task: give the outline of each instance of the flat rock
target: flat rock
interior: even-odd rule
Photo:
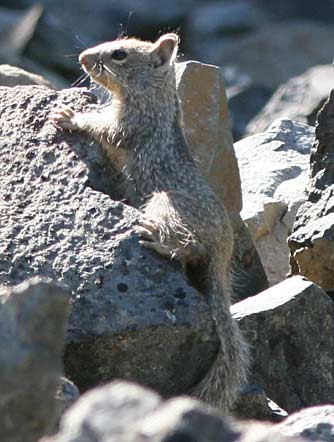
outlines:
[[[232,307],[233,316],[239,320],[239,324],[252,348],[253,354],[253,366],[251,370],[250,382],[260,386],[266,391],[267,395],[289,413],[307,406],[333,402],[334,391],[334,304],[332,300],[321,288],[299,276],[295,276],[253,297],[240,302]]]
[[[289,119],[314,126],[317,113],[326,100],[331,89],[334,85],[334,78],[333,65],[326,65],[316,66],[309,69],[304,73],[299,76],[292,78],[286,83],[279,87],[269,101],[264,107],[248,124],[245,130],[247,135],[251,135],[266,131],[275,119]]]
[[[4,288],[0,290],[0,337],[1,341],[0,352],[0,439],[4,442],[34,442],[53,428],[57,417],[57,402],[55,398],[56,392],[62,372],[62,357],[67,320],[69,309],[69,292],[61,287],[43,280],[36,279],[13,288]]]
[[[290,416],[283,422],[275,427],[273,430],[287,436],[300,437],[313,441],[334,442],[334,405],[322,405],[320,406],[307,408],[295,413]]]
[[[316,128],[316,139],[312,148],[310,170],[310,179],[307,186],[308,194],[305,203],[299,208],[293,230],[288,240],[291,253],[290,257],[291,273],[304,275],[322,287],[329,292],[334,292],[334,257],[333,253],[334,241],[334,168],[333,164],[334,148],[334,91],[332,91],[328,100],[318,115],[318,120]]]
[[[268,282],[259,257],[251,237],[240,216],[242,201],[240,177],[233,141],[231,127],[231,121],[227,101],[223,73],[218,67],[197,62],[191,61],[177,64],[177,85],[183,112],[185,134],[193,155],[197,160],[202,173],[226,208],[231,219],[235,237],[235,266],[237,270],[234,280],[235,299],[243,298],[260,292],[268,287]],[[197,86],[205,83],[205,88]]]
[[[217,442],[225,441],[230,442],[275,442],[302,441],[303,439],[288,437],[278,433],[274,434],[269,432],[274,426],[248,421],[245,426],[225,419],[215,410],[190,398],[184,397],[163,401],[156,393],[133,384],[121,382],[115,382],[100,388],[92,390],[84,395],[66,414],[62,421],[59,433],[50,438],[44,439],[40,442],[84,442],[88,441],[101,442]]]
[[[167,395],[185,391],[202,377],[215,358],[219,343],[207,303],[186,281],[178,266],[141,247],[133,230],[140,212],[110,198],[116,194],[112,171],[107,170],[98,146],[78,133],[69,134],[56,129],[49,120],[50,112],[62,104],[70,105],[77,109],[94,105],[92,96],[85,91],[72,89],[59,92],[36,86],[0,88],[0,104],[1,124],[0,151],[2,170],[0,178],[0,209],[2,222],[0,226],[0,284],[13,284],[33,275],[41,275],[57,279],[71,289],[73,307],[68,329],[65,356],[66,375],[82,390],[117,377],[127,378],[152,386]]]
[[[314,128],[307,125],[287,120],[276,120],[266,132],[248,137],[234,144],[239,166],[243,191],[243,208],[241,215],[250,232],[266,272],[270,285],[280,282],[284,279],[289,270],[289,249],[287,245],[287,238],[291,232],[297,210],[306,198],[305,191],[309,170],[309,157],[312,144],[314,140]]]

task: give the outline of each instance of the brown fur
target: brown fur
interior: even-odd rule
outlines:
[[[227,213],[199,172],[191,155],[182,130],[182,115],[176,88],[174,63],[177,51],[178,39],[175,34],[166,34],[153,44],[134,39],[122,39],[100,45],[85,51],[80,55],[80,60],[86,72],[98,83],[108,90],[113,97],[110,109],[96,114],[75,114],[69,109],[61,109],[53,116],[53,120],[64,128],[84,131],[90,134],[102,144],[111,162],[124,176],[128,201],[134,206],[142,207],[143,215],[142,225],[138,229],[143,239],[142,244],[163,255],[180,261],[193,284],[207,297],[217,329],[222,349],[215,363],[205,378],[194,389],[193,393],[205,401],[226,411],[231,408],[241,387],[245,384],[248,365],[248,347],[230,313],[231,293],[230,266],[233,247],[233,234]]]

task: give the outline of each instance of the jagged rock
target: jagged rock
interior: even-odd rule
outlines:
[[[263,387],[269,397],[289,413],[304,407],[334,401],[334,304],[330,297],[319,287],[300,276],[294,276],[258,295],[240,302],[232,307],[232,311],[252,348],[253,354],[253,366],[251,372],[250,382]]]
[[[320,406],[307,408],[295,413],[288,417],[285,421],[273,428],[274,431],[286,436],[301,437],[313,441],[334,442],[334,405],[325,405]]]
[[[0,242],[1,246],[0,283],[8,284],[36,275],[54,277],[71,288],[73,308],[68,331],[65,358],[66,375],[81,389],[115,378],[123,377],[153,386],[166,395],[184,391],[199,380],[214,361],[219,344],[206,300],[189,286],[178,266],[141,247],[132,229],[138,218],[138,211],[110,198],[115,192],[113,173],[107,170],[98,147],[83,135],[57,130],[49,120],[50,112],[63,103],[78,109],[87,106],[93,106],[91,93],[74,89],[58,92],[38,86],[0,88],[1,135],[0,140],[1,173],[0,178],[1,205]]]
[[[62,370],[62,356],[69,305],[69,292],[61,287],[43,280],[36,279],[13,288],[2,288],[0,294],[0,440],[4,442],[34,442],[53,428],[57,417],[57,404],[55,396]]]
[[[291,79],[279,88],[272,97],[260,113],[253,118],[246,127],[246,134],[250,135],[265,131],[272,124],[273,120],[280,118],[289,119],[314,126],[317,113],[324,103],[334,83],[334,74],[332,65],[323,65],[317,66],[311,68],[301,75]]]
[[[268,397],[263,389],[255,385],[248,385],[242,392],[232,411],[233,418],[248,419],[254,419],[264,421],[280,422],[285,419],[288,415],[286,411]]]
[[[156,393],[138,386],[122,382],[116,382],[91,391],[82,396],[79,400],[66,414],[62,421],[59,433],[51,438],[44,439],[40,442],[84,442],[88,441],[101,442],[204,442],[273,442],[302,441],[303,439],[285,437],[279,433],[273,434],[269,432],[274,426],[251,422],[243,425],[224,419],[217,411],[189,398],[176,398],[164,402]]]
[[[252,82],[270,88],[276,88],[293,77],[302,74],[307,69],[313,66],[330,63],[333,57],[332,43],[334,36],[334,31],[331,25],[309,21],[290,21],[270,23],[247,35],[234,40],[229,44],[223,41],[211,42],[206,46],[206,50],[201,53],[203,61],[225,66],[233,65],[250,76]]]
[[[12,87],[20,85],[39,85],[48,87],[52,88],[51,84],[47,80],[41,76],[27,71],[15,66],[14,66],[4,64],[0,66],[0,86]]]
[[[333,160],[334,152],[334,91],[332,91],[328,100],[318,115],[318,122],[316,128],[316,140],[312,148],[310,174],[310,181],[308,185],[308,194],[306,202],[302,205],[298,211],[292,233],[288,241],[291,254],[290,261],[292,274],[303,274],[329,292],[334,292],[334,257],[333,253],[334,241],[334,164]]]
[[[309,158],[310,151],[314,138],[314,129],[309,126],[289,120],[276,120],[266,132],[249,137],[235,143],[235,150],[238,161],[243,190],[243,208],[241,215],[250,232],[266,272],[270,285],[280,282],[284,279],[289,270],[289,250],[286,242],[292,228],[296,212],[305,199],[304,189],[308,178]]]
[[[271,96],[273,92],[271,89],[255,84],[250,84],[240,87],[233,87],[228,90],[228,103],[232,119],[233,133],[234,141],[237,141],[243,138],[248,123],[260,112]]]
[[[260,292],[269,286],[260,260],[249,233],[240,216],[242,201],[239,170],[234,149],[231,128],[231,122],[229,114],[222,70],[215,66],[211,66],[192,61],[177,64],[177,82],[183,111],[185,134],[191,148],[194,157],[198,159],[201,171],[224,204],[230,215],[235,235],[235,268],[237,269],[234,281],[236,296],[237,300]],[[198,88],[199,84],[205,84],[205,88]]]

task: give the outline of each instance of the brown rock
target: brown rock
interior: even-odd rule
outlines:
[[[290,262],[292,274],[303,274],[327,291],[334,291],[334,285],[334,196],[334,164],[333,160],[334,154],[334,91],[332,91],[329,98],[318,115],[318,122],[316,128],[316,139],[311,152],[310,180],[308,187],[308,196],[306,201],[298,210],[292,234],[288,240],[290,251]]]
[[[185,133],[193,154],[199,161],[200,169],[227,209],[231,218],[236,239],[235,246],[235,266],[236,270],[235,283],[236,298],[240,299],[257,293],[268,287],[268,282],[259,257],[247,228],[241,218],[240,213],[242,206],[241,188],[239,171],[233,144],[230,115],[229,114],[222,70],[217,67],[191,61],[177,64],[177,79],[184,119]]]

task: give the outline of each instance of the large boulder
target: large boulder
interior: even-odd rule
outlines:
[[[69,292],[59,285],[52,284],[45,280],[37,279],[13,288],[1,288],[0,294],[0,440],[4,442],[35,442],[44,434],[54,429],[58,413],[59,402],[56,398],[56,393],[62,373],[62,357],[67,319],[69,311]]]
[[[292,234],[289,238],[289,245],[291,253],[290,261],[292,274],[303,274],[329,292],[334,292],[334,256],[333,252],[334,244],[334,158],[334,90],[320,112],[316,129],[316,140],[312,148],[310,174],[310,180],[307,187],[308,193],[307,199],[298,211]]]
[[[248,124],[245,130],[246,134],[251,135],[266,131],[275,119],[289,119],[311,125],[315,125],[316,115],[326,100],[334,82],[334,78],[333,65],[326,65],[316,66],[309,69],[299,76],[292,78],[277,90],[265,106]]]
[[[66,133],[56,129],[48,119],[53,109],[65,103],[79,109],[92,105],[92,95],[80,90],[65,90],[59,93],[43,87],[0,88],[0,104],[1,124],[0,151],[2,172],[0,176],[1,210],[0,238],[2,258],[0,264],[0,284],[13,284],[33,275],[41,275],[59,280],[72,291],[72,312],[69,324],[65,357],[65,371],[81,390],[116,377],[136,380],[156,388],[167,395],[185,391],[202,377],[214,360],[218,347],[218,340],[207,302],[186,281],[178,266],[141,247],[132,229],[138,218],[138,211],[110,198],[115,192],[112,170],[107,170],[99,149],[91,140],[76,133]]]
[[[334,402],[334,302],[321,288],[300,276],[295,276],[267,290],[260,294],[237,303],[231,309],[251,346],[253,354],[253,365],[251,371],[250,382],[260,386],[265,390],[269,397],[289,413],[308,406]]]
[[[310,149],[314,139],[314,129],[307,125],[287,120],[276,120],[266,132],[248,137],[234,144],[239,166],[243,191],[243,208],[241,215],[251,234],[267,275],[270,285],[280,282],[284,279],[289,270],[289,250],[287,244],[287,238],[291,232],[297,210],[305,199],[304,191],[308,177]]]

